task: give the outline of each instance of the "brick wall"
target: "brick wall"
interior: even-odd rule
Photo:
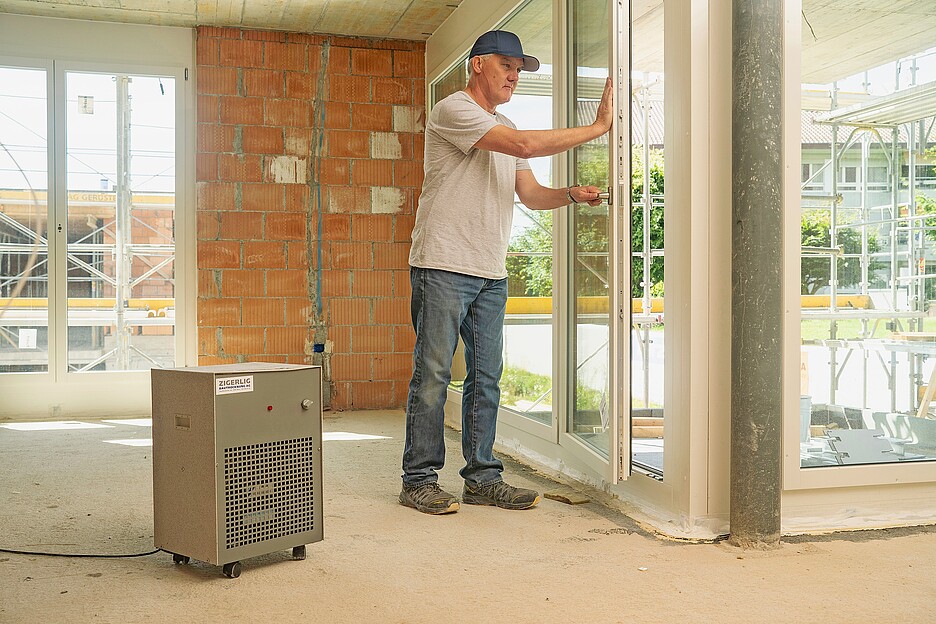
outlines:
[[[264,361],[323,364],[328,383],[326,402],[336,409],[400,407],[405,403],[414,338],[409,319],[409,285],[407,257],[422,174],[424,102],[424,43],[206,27],[197,28],[197,88],[198,346],[200,364]]]

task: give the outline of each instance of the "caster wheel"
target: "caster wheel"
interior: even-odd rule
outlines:
[[[176,554],[173,554],[173,562],[176,564],[180,564],[187,565],[190,561],[190,557]]]
[[[304,560],[306,557],[306,545],[300,545],[302,546],[297,546],[292,549],[292,556],[293,560]]]
[[[241,567],[240,562],[225,563],[222,570],[224,575],[229,578],[239,578],[241,571]]]

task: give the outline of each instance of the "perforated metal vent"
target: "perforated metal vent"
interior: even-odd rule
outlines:
[[[225,532],[225,546],[229,549],[312,530],[314,526],[314,505],[313,482],[314,448],[313,437],[303,438],[228,448],[224,450]]]

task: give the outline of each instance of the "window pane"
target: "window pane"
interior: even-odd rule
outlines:
[[[68,366],[71,371],[114,370],[139,370],[174,364],[175,85],[173,78],[68,72],[66,76],[68,227],[67,264],[68,296]]]
[[[609,255],[610,214],[606,203],[594,207],[578,203],[571,210],[572,254],[570,270],[575,309],[570,339],[573,376],[572,394],[574,401],[569,430],[605,457],[609,452],[609,419],[614,408],[608,404],[610,376]],[[607,24],[608,6],[606,0],[580,0],[573,3],[571,19],[573,36],[572,45],[574,72],[573,90],[575,106],[571,126],[591,124],[609,71],[608,65],[609,53],[608,28],[595,28],[595,24]],[[607,134],[573,150],[575,183],[607,188],[609,179],[610,147]]]
[[[43,372],[49,369],[48,320],[48,214],[47,199],[48,177],[47,128],[47,75],[44,70],[0,67],[0,372]]]
[[[803,194],[801,214],[802,258],[800,451],[802,467],[924,461],[936,459],[936,426],[931,402],[936,392],[936,189],[919,173],[936,155],[936,34],[907,56],[907,44],[897,32],[873,41],[857,35],[847,46],[828,42],[803,29],[803,89],[802,162],[818,163],[837,174],[828,176],[824,194]],[[853,33],[876,29],[851,13],[838,18],[854,20]],[[830,17],[806,13],[818,33]]]

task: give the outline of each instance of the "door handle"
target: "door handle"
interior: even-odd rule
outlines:
[[[599,192],[597,199],[602,201],[606,201],[610,206],[611,200],[612,202],[611,188],[609,187],[607,192]]]

